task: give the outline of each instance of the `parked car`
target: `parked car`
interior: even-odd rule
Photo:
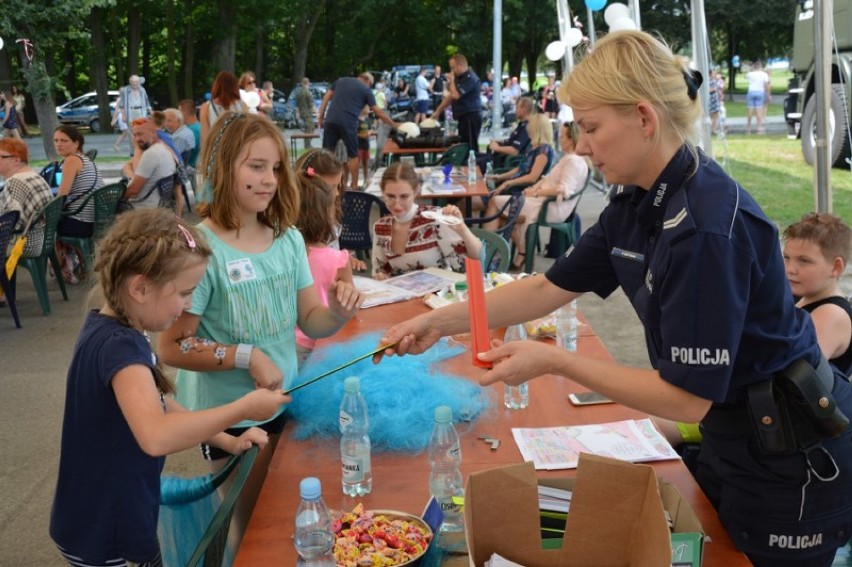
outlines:
[[[60,123],[77,126],[86,126],[96,133],[100,131],[100,126],[97,101],[97,94],[93,91],[73,99],[55,108]],[[110,113],[114,113],[119,94],[118,90],[108,90],[109,99]]]
[[[283,106],[280,122],[282,122],[286,128],[296,128],[300,127],[297,112],[296,94],[302,85],[297,85],[292,89]],[[314,100],[314,121],[316,122],[317,115],[322,98],[330,86],[329,83],[321,82],[316,83],[311,83],[309,87]],[[279,121],[276,107],[276,121]],[[276,91],[276,101],[278,96]]]

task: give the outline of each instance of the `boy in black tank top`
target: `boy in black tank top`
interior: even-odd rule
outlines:
[[[824,213],[808,213],[784,231],[784,257],[787,275],[793,295],[797,298],[797,306],[809,312],[813,320],[821,349],[831,363],[841,370],[848,376],[852,376],[852,306],[840,285],[840,280],[852,252],[852,229],[839,218],[833,215]]]

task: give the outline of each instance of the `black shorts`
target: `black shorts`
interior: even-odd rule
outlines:
[[[93,236],[94,223],[84,222],[72,217],[62,217],[57,226],[57,234],[61,236],[81,238],[87,238]]]
[[[264,430],[270,435],[275,435],[281,433],[286,423],[286,412],[282,412],[281,414],[272,420],[259,425],[257,427]],[[200,447],[202,455],[205,460],[212,461],[230,457],[231,454],[217,447],[202,443]],[[249,427],[233,427],[225,430],[225,433],[235,436],[239,436],[246,431]]]
[[[348,159],[353,159],[357,157],[357,125],[350,128],[334,123],[326,123],[324,127],[322,144],[323,148],[334,153],[338,142],[342,140],[345,145]]]

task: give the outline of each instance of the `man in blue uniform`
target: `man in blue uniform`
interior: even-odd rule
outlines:
[[[479,78],[469,67],[466,57],[460,54],[456,54],[450,58],[449,63],[451,71],[447,85],[449,95],[443,99],[437,108],[433,111],[433,115],[440,116],[444,109],[451,104],[453,118],[458,122],[459,143],[467,143],[471,149],[478,153],[478,141],[482,124],[482,107],[480,95],[481,86]]]
[[[690,143],[701,111],[697,97],[701,76],[682,68],[667,46],[644,32],[624,31],[602,39],[561,87],[560,99],[571,105],[580,132],[576,153],[587,156],[617,190],[596,224],[583,235],[571,253],[559,259],[544,276],[531,277],[494,290],[487,295],[489,324],[499,327],[540,317],[589,290],[605,298],[619,286],[630,300],[643,324],[653,370],[626,368],[532,341],[513,341],[478,355],[484,361],[499,362],[479,380],[484,385],[502,381],[513,386],[546,373],[565,376],[624,405],[667,419],[701,423],[703,441],[698,461],[698,479],[736,546],[758,567],[827,567],[852,533],[852,431],[845,416],[852,416],[852,385],[822,358],[811,319],[795,307],[784,270],[777,230],[744,189]],[[468,326],[466,304],[456,304],[391,327],[381,344],[400,342],[387,353],[420,353],[442,336],[460,332]]]

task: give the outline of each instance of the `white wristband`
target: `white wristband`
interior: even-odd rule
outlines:
[[[250,365],[250,360],[253,348],[253,345],[249,344],[239,343],[236,348],[234,365],[236,369],[249,369]]]

